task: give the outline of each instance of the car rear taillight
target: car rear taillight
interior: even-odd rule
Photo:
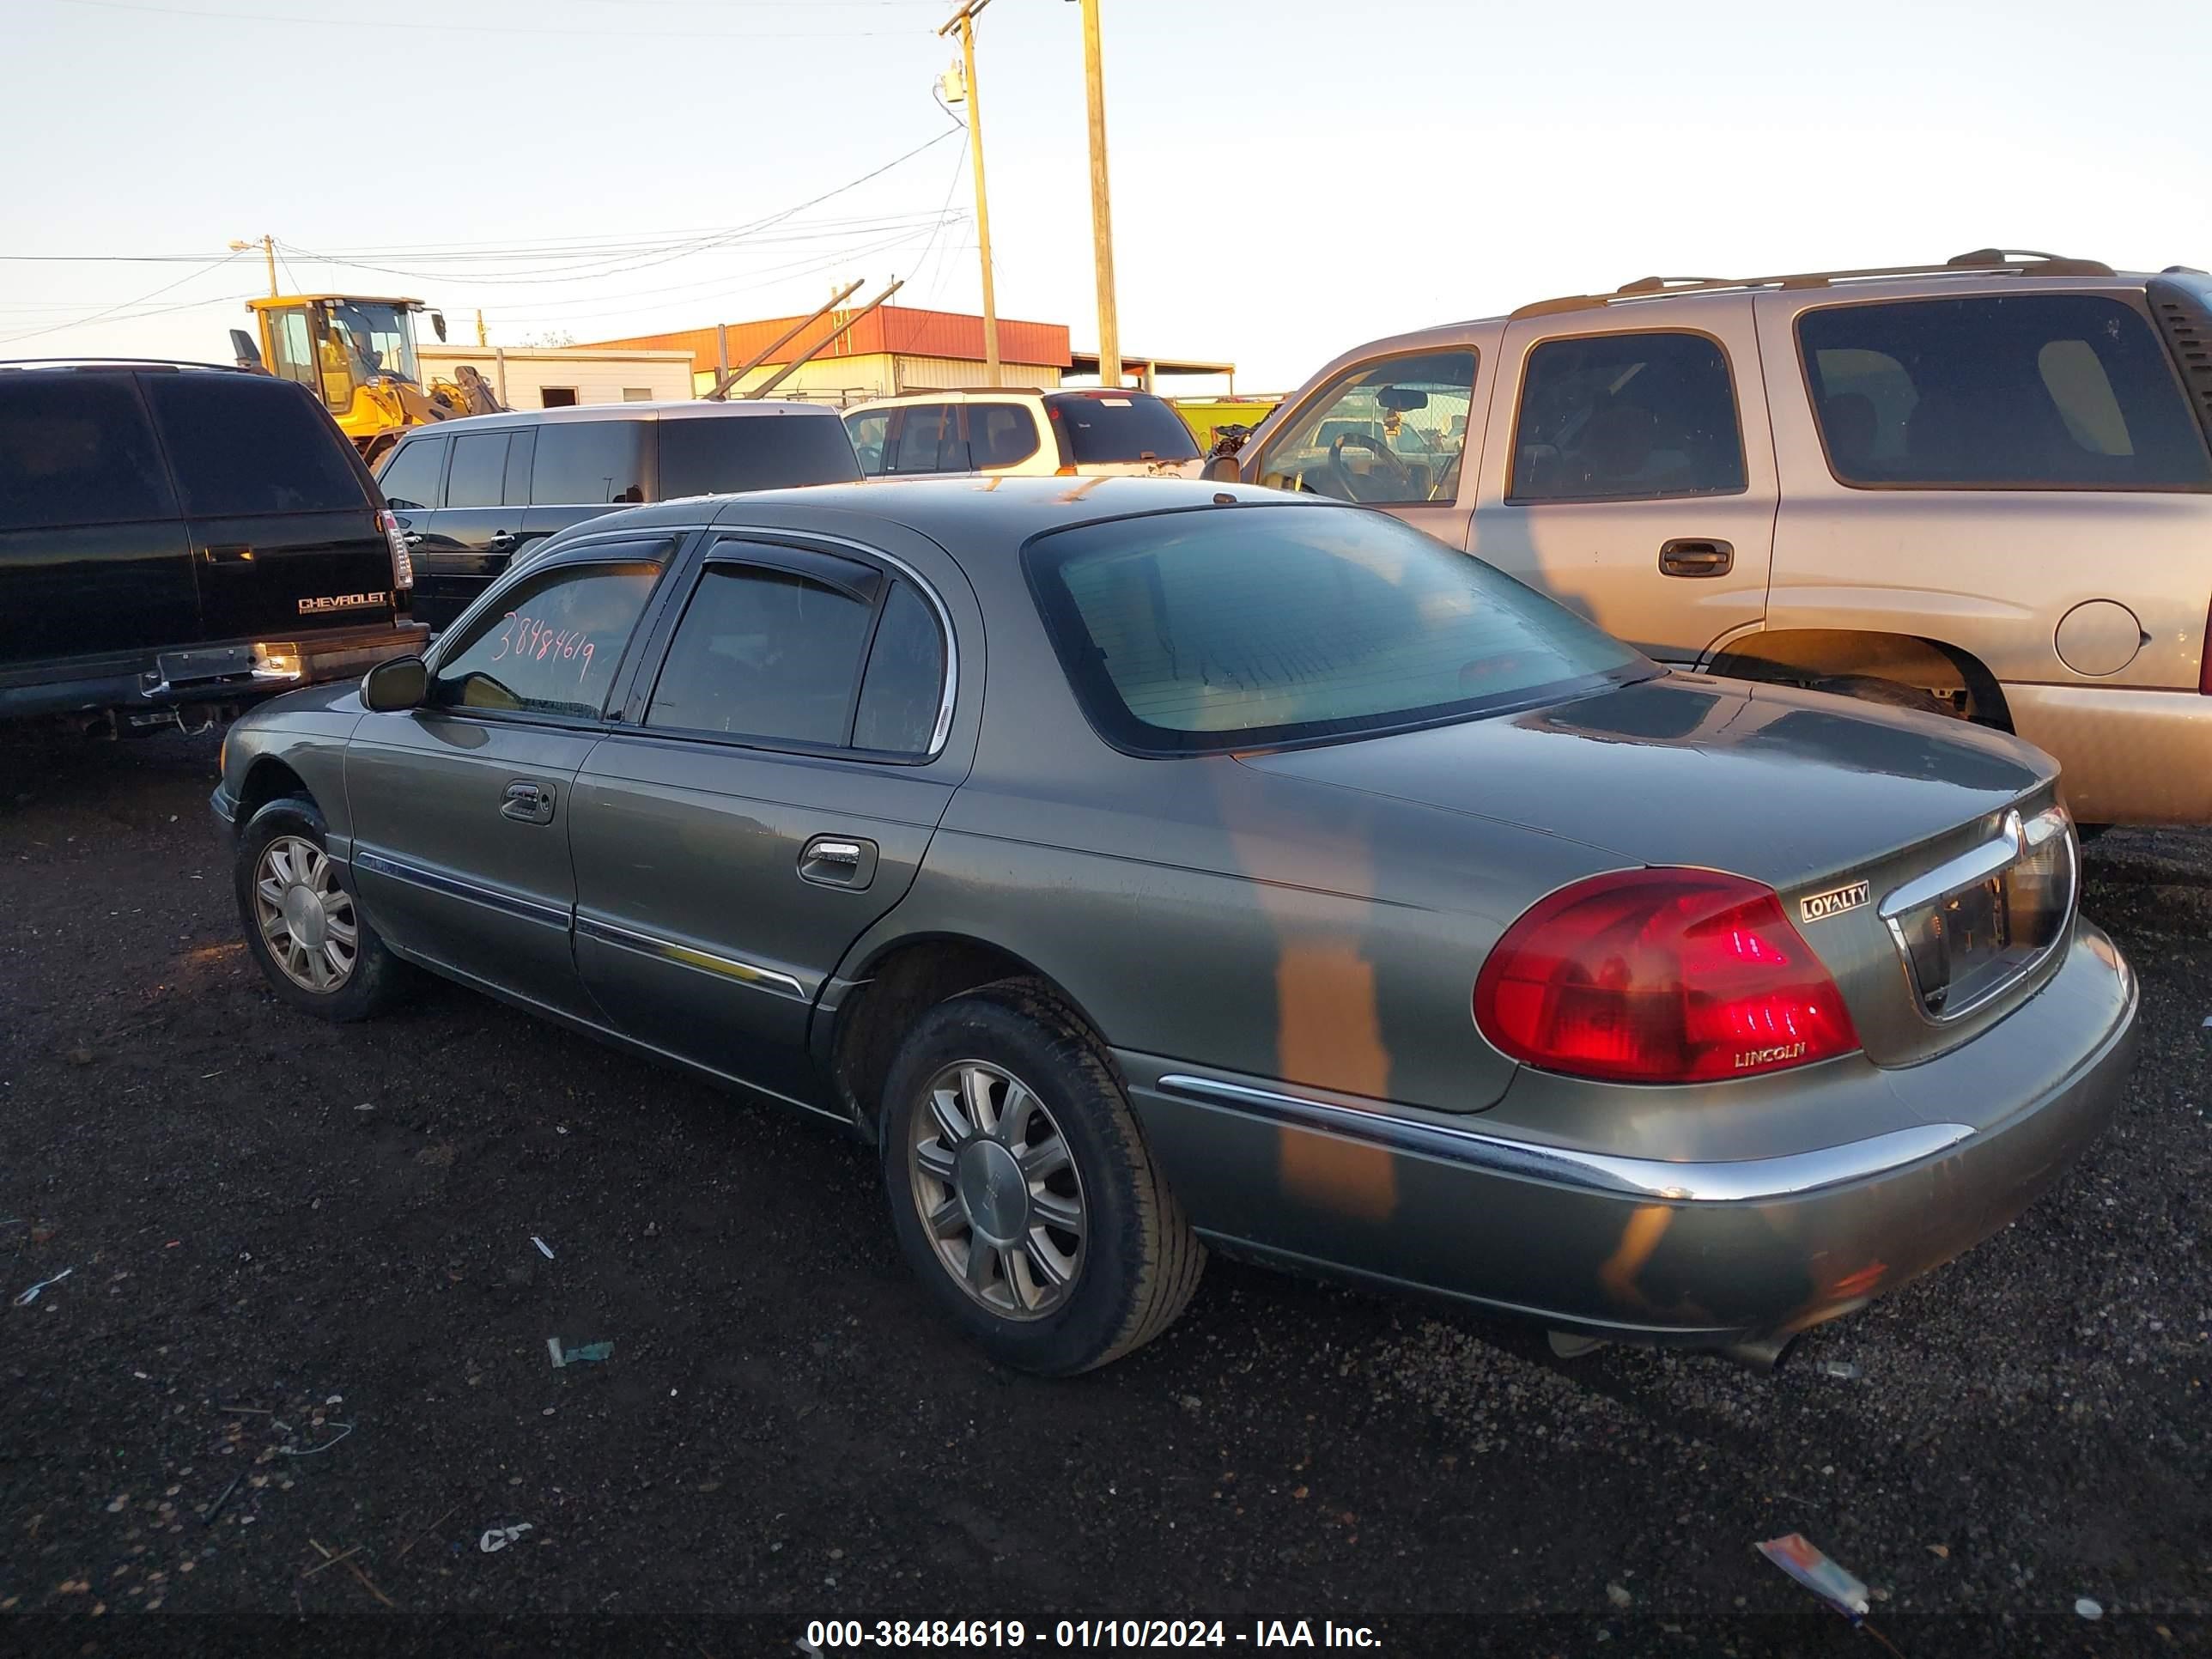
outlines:
[[[1655,868],[1612,873],[1575,884],[1540,902],[1509,928],[1484,963],[1474,988],[1474,1017],[1485,1036],[1508,1056],[1543,1070],[1622,1083],[1683,1083],[1753,1075],[1810,1063],[1858,1049],[1856,1030],[1831,975],[1786,919],[1774,891],[1741,878],[1692,869]]]
[[[394,590],[408,590],[412,588],[414,578],[410,556],[404,534],[394,514],[388,509],[379,512],[379,522],[386,539],[391,557]]]
[[[2200,693],[2212,696],[2212,609],[2208,609],[2207,624],[2200,662]]]

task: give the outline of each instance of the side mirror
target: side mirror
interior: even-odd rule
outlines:
[[[447,327],[446,319],[441,312],[433,311],[428,314],[434,332],[439,341],[443,343],[447,338]]]
[[[267,372],[258,343],[252,334],[243,329],[233,328],[228,332],[237,367],[252,371]]]
[[[1206,464],[1201,474],[1202,478],[1210,482],[1234,483],[1243,481],[1241,470],[1236,456],[1224,454],[1215,457]]]
[[[386,660],[369,670],[362,682],[361,693],[363,704],[374,713],[401,712],[421,706],[427,694],[428,679],[426,665],[421,656],[409,656]]]

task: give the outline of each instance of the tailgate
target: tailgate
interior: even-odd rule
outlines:
[[[353,629],[392,622],[395,617],[390,549],[374,514],[364,508],[345,513],[303,514],[192,521],[191,530],[208,638],[295,638],[325,629]]]

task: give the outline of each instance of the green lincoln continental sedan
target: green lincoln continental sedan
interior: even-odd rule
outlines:
[[[215,808],[236,832],[236,891],[247,945],[280,999],[334,1021],[373,1016],[427,969],[773,1104],[826,1117],[877,1147],[896,1235],[930,1296],[1003,1364],[1059,1375],[1103,1364],[1158,1334],[1186,1305],[1210,1249],[1540,1321],[1562,1348],[1606,1339],[1717,1350],[1754,1362],[2001,1229],[2063,1171],[2111,1114],[2132,1056],[2137,987],[2112,944],[2077,913],[2079,846],[2048,757],[2001,732],[1813,693],[1673,673],[1486,565],[1365,508],[1194,480],[943,479],[682,500],[589,520],[508,571],[422,657],[268,703],[231,729]]]

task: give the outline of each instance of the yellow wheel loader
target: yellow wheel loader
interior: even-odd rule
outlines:
[[[414,333],[414,315],[427,307],[414,299],[326,295],[273,296],[248,301],[258,331],[231,330],[231,341],[239,366],[295,380],[317,395],[372,466],[407,430],[427,422],[502,410],[489,385],[472,367],[459,366],[453,380],[423,384]],[[432,325],[441,342],[446,332],[442,314],[429,312]]]

